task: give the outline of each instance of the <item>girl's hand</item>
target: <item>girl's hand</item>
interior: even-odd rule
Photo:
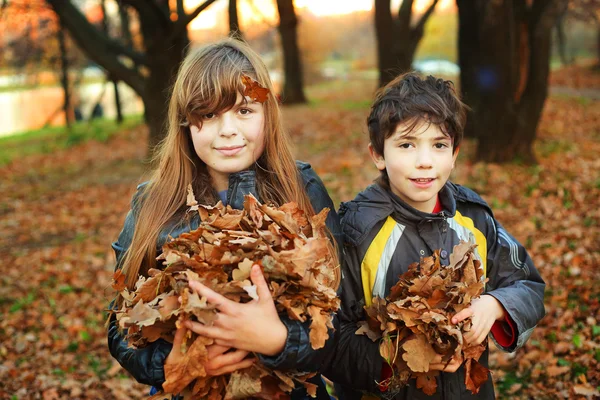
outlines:
[[[275,307],[270,291],[259,266],[254,264],[251,271],[251,280],[256,287],[259,299],[243,304],[234,302],[208,288],[197,281],[189,281],[189,287],[201,296],[205,296],[208,302],[215,305],[219,311],[217,318],[211,327],[198,322],[187,321],[185,326],[198,334],[214,339],[216,344],[227,348],[232,347],[250,352],[254,352],[270,356],[274,356],[283,350],[287,337],[287,329],[280,319]]]
[[[209,376],[216,376],[226,374],[238,370],[250,367],[254,363],[255,359],[246,359],[248,351],[238,350],[228,352],[231,348],[214,344],[207,347],[207,360],[203,365],[206,371]],[[173,347],[166,360],[164,365],[179,363],[184,357],[184,353],[181,352],[181,346],[187,331],[186,327],[182,327],[177,330],[174,338]]]
[[[489,333],[496,320],[502,320],[505,316],[505,310],[499,301],[491,295],[484,295],[473,300],[470,307],[463,310],[456,314],[452,319],[452,323],[456,324],[471,316],[472,327],[464,336],[465,341],[470,345],[477,345],[483,342]]]

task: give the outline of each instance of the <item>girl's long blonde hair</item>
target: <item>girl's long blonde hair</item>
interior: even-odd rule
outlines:
[[[146,275],[149,269],[156,266],[157,239],[161,230],[185,209],[188,184],[192,185],[197,200],[202,204],[215,204],[218,197],[206,167],[194,150],[188,124],[201,126],[201,115],[229,109],[236,103],[238,93],[243,94],[242,75],[247,75],[271,91],[263,104],[264,110],[265,150],[256,163],[257,191],[261,201],[280,205],[294,200],[307,215],[315,214],[290,150],[290,140],[282,125],[280,110],[266,66],[255,52],[246,43],[232,39],[227,39],[197,50],[190,51],[182,63],[173,87],[168,110],[167,133],[155,152],[157,166],[148,183],[140,189],[132,243],[125,253],[121,265],[126,276],[127,287],[132,290],[140,274]],[[335,243],[331,249],[337,266],[338,258]],[[122,301],[119,295],[118,304]]]

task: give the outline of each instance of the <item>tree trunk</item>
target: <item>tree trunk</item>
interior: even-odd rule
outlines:
[[[133,48],[132,44],[127,42],[128,28],[123,30],[123,35],[126,39],[126,43],[116,40],[92,25],[70,0],[46,0],[52,7],[65,27],[70,33],[73,39],[89,58],[107,70],[112,79],[125,82],[142,98],[145,107],[144,114],[150,133],[148,142],[150,156],[155,145],[163,138],[167,111],[167,102],[169,89],[177,70],[186,52],[189,41],[187,34],[187,25],[201,12],[217,0],[205,0],[192,13],[187,14],[178,8],[178,17],[175,22],[170,19],[169,2],[152,0],[120,0],[120,6],[126,5],[137,11],[143,45],[143,52]],[[125,9],[120,8],[122,27],[128,24]],[[123,62],[124,57],[131,62]]]
[[[118,80],[111,78],[110,74],[108,74],[109,81],[112,81],[113,85],[115,100],[115,107],[117,116],[116,117],[116,121],[119,125],[123,122],[123,118],[121,106],[119,90],[118,85]],[[102,27],[105,34],[109,35],[109,29],[108,20],[106,12],[106,0],[101,0],[101,9],[103,17],[102,20]]]
[[[240,28],[238,15],[237,4],[237,0],[229,0],[229,6],[228,10],[229,16],[229,36],[234,38],[243,39],[243,35]]]
[[[415,26],[411,25],[413,0],[404,0],[400,6],[397,21],[392,17],[390,0],[375,0],[375,26],[377,42],[379,77],[379,87],[384,86],[399,74],[411,70],[415,52],[424,32],[424,27],[439,1],[434,0]]]
[[[566,0],[536,0],[530,5],[524,0],[505,0],[501,2],[489,2],[485,0],[457,0],[459,11],[459,60],[461,68],[461,86],[464,102],[472,108],[467,121],[466,135],[479,138],[476,155],[477,160],[502,163],[517,160],[527,163],[536,163],[532,147],[543,106],[547,96],[551,42],[551,31],[560,7],[566,5]]]
[[[65,121],[68,128],[70,129],[72,121],[71,114],[71,103],[69,87],[69,80],[68,71],[69,65],[67,51],[66,47],[65,32],[63,27],[60,23],[57,32],[60,52],[61,68],[61,83],[63,90],[64,95],[64,99],[63,108],[65,116]]]
[[[565,25],[566,10],[562,13],[558,17],[555,25],[556,31],[557,44],[559,56],[562,65],[565,66],[571,64],[571,60],[568,57],[566,51],[566,36],[565,29],[564,23]]]
[[[297,19],[293,3],[293,0],[277,0],[277,5],[280,18],[279,30],[283,49],[285,78],[283,94],[283,102],[286,104],[306,103],[306,98],[303,89],[302,63],[297,38]]]

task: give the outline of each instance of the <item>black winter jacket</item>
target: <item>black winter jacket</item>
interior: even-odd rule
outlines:
[[[431,398],[416,388],[414,379],[399,393],[381,393],[376,384],[380,380],[383,360],[379,353],[379,344],[365,336],[356,336],[357,322],[364,319],[364,305],[370,303],[372,296],[385,297],[410,264],[424,257],[431,256],[434,250],[441,249],[442,263],[447,264],[453,247],[463,240],[477,243],[476,256],[482,263],[489,281],[486,285],[486,293],[495,297],[503,306],[515,325],[517,338],[512,347],[502,349],[511,352],[522,346],[545,313],[543,301],[545,285],[526,251],[494,218],[489,206],[471,190],[448,182],[439,193],[443,211],[436,214],[423,213],[409,206],[391,192],[376,184],[370,186],[352,201],[342,204],[340,211],[345,253],[342,284],[342,304],[339,314],[340,326],[335,350],[322,373],[334,381],[341,400],[362,398],[360,391],[376,394],[387,398],[406,399],[436,398],[441,399],[493,399],[495,395],[491,375],[475,396],[464,385],[464,366],[454,373],[441,373],[438,379],[438,392]],[[487,367],[488,352],[487,348],[479,361]]]
[[[160,388],[165,380],[163,365],[173,345],[161,339],[144,348],[137,349],[128,347],[123,335],[119,330],[115,317],[110,322],[108,333],[108,344],[111,354],[138,382]],[[317,371],[324,358],[334,345],[333,333],[323,349],[312,350],[309,338],[309,322],[292,321],[282,314],[281,318],[288,330],[288,337],[283,351],[278,355],[272,357],[257,355],[259,359],[265,366],[279,370],[294,369],[301,371]],[[341,249],[341,232],[338,218],[332,201],[323,183],[309,164],[297,161],[296,163],[312,205],[316,213],[327,207],[330,211],[325,223]],[[227,204],[236,209],[243,209],[244,195],[252,193],[257,199],[255,173],[252,169],[229,175],[229,186],[227,194]],[[132,241],[137,211],[137,197],[141,184],[132,201],[132,207],[126,217],[125,223],[117,241],[112,244],[117,260],[117,268],[119,268],[124,254]],[[182,233],[198,228],[199,222],[198,214],[189,222],[167,227],[160,232],[157,244],[157,256],[169,236],[177,237]],[[320,385],[319,394],[327,396],[319,376],[311,381]]]

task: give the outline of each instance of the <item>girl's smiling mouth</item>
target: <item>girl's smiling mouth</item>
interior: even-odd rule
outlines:
[[[233,156],[239,153],[245,146],[246,145],[240,145],[236,146],[230,146],[216,147],[215,149],[222,154],[226,156]]]

